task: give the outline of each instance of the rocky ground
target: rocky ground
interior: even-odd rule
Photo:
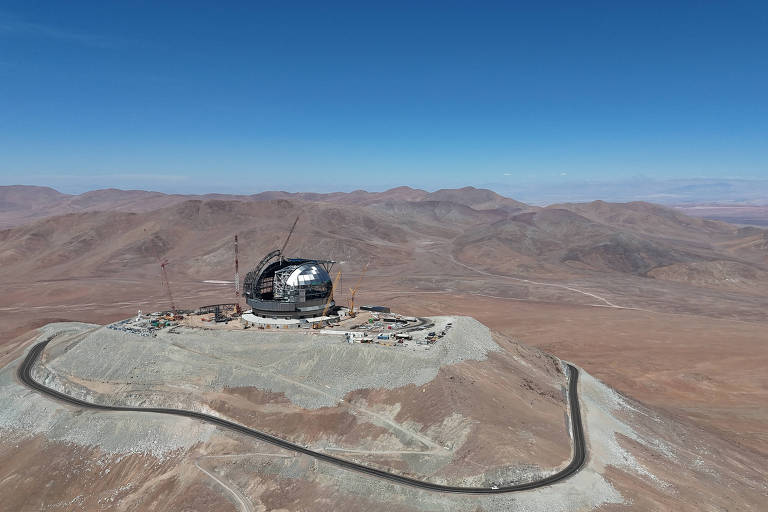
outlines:
[[[342,336],[302,331],[208,331],[185,328],[166,329],[154,338],[78,324],[53,324],[43,329],[44,335],[60,334],[49,345],[33,374],[38,381],[72,396],[101,404],[190,409],[218,415],[299,443],[393,471],[446,484],[483,486],[531,480],[536,475],[554,472],[571,460],[567,418],[566,378],[559,363],[546,356],[514,346],[514,354],[501,350],[488,329],[468,317],[432,317],[430,330],[452,322],[448,334],[428,350],[421,348],[344,343]],[[491,438],[511,448],[493,448]]]
[[[432,353],[403,352],[399,348],[349,345],[312,335],[280,333],[268,339],[225,339],[222,332],[165,334],[155,339],[120,333],[89,324],[56,324],[41,329],[35,340],[57,335],[34,375],[48,384],[95,401],[194,407],[276,431],[317,448],[353,450],[349,457],[442,481],[474,482],[473,477],[519,479],[546,471],[571,457],[562,390],[564,381],[559,360],[490,332],[475,320],[458,318],[454,334]],[[15,372],[23,351],[0,371],[0,429],[0,495],[11,497],[12,510],[451,510],[621,510],[628,506],[641,510],[758,510],[768,491],[760,466],[732,445],[685,422],[650,409],[619,394],[582,371],[579,389],[588,445],[588,465],[571,479],[542,489],[494,497],[447,495],[404,487],[354,473],[196,421],[153,414],[86,411],[49,400],[17,382]],[[350,376],[356,388],[348,390],[333,363],[343,368],[345,359],[366,367],[371,375],[366,387],[363,371]],[[265,369],[312,387],[324,388],[321,394],[279,379],[257,380]],[[419,459],[382,453],[385,448],[422,452]],[[479,374],[497,387],[478,394]],[[303,368],[290,358],[300,352],[312,364]],[[413,372],[410,361],[415,357],[426,372]],[[503,462],[492,455],[502,453]]]
[[[762,476],[768,469],[768,401],[766,326],[768,322],[768,231],[689,217],[648,203],[589,203],[537,208],[476,189],[311,195],[270,193],[257,197],[189,197],[114,191],[71,197],[35,197],[14,189],[1,198],[0,241],[0,366],[3,370],[0,457],[0,496],[9,510],[260,510],[415,509],[508,510],[761,510],[766,495]],[[45,324],[74,320],[101,324],[168,307],[167,294],[158,279],[157,257],[167,258],[176,305],[187,308],[233,300],[231,285],[217,283],[232,277],[232,225],[240,231],[241,271],[282,243],[295,215],[303,216],[288,248],[292,255],[336,258],[347,283],[356,281],[365,262],[371,263],[356,302],[388,305],[406,315],[469,315],[491,328],[495,346],[439,366],[425,355],[418,365],[377,357],[379,346],[355,355],[336,348],[319,351],[286,338],[262,361],[245,350],[229,352],[217,369],[203,343],[187,332],[154,347],[109,337],[100,357],[78,354],[109,375],[67,373],[66,339],[82,335],[83,348],[93,341],[83,324],[52,345],[50,382],[93,398],[154,403],[174,401],[261,427],[326,450],[399,471],[428,472],[437,481],[513,480],[562,465],[566,437],[561,375],[550,374],[542,350],[572,362],[598,378],[591,406],[587,378],[582,383],[582,404],[594,433],[589,469],[570,480],[582,489],[564,485],[496,500],[437,496],[388,486],[334,470],[218,430],[209,434],[190,423],[157,423],[132,416],[83,412],[46,401],[15,384],[12,368]],[[398,451],[431,451],[427,438],[446,451],[438,465]],[[379,364],[381,372],[361,373],[355,365],[333,366],[350,355],[356,364]],[[612,406],[601,381],[626,396]],[[126,440],[122,445],[96,439],[114,432]],[[300,358],[279,350],[283,345],[299,350]],[[216,339],[216,348],[232,345],[231,339]],[[382,388],[365,388],[366,379]]]

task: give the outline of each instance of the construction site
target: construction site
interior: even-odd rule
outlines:
[[[631,503],[618,490],[615,470],[663,493],[684,467],[705,463],[703,457],[682,447],[678,423],[618,394],[573,365],[491,329],[471,317],[458,315],[410,316],[391,310],[388,304],[357,304],[358,293],[366,284],[367,263],[347,258],[342,262],[287,253],[295,220],[273,249],[251,251],[254,263],[241,285],[237,236],[221,250],[232,251],[233,279],[190,308],[199,295],[174,294],[173,263],[157,258],[164,311],[144,311],[108,325],[77,322],[52,322],[37,330],[29,348],[0,370],[0,427],[9,447],[2,464],[26,466],[28,453],[37,453],[47,469],[53,448],[63,452],[59,459],[83,461],[86,474],[95,476],[86,489],[63,483],[53,504],[90,499],[95,510],[108,500],[136,500],[134,510],[175,510],[173,506],[155,506],[190,494],[210,496],[210,510],[275,510],[273,495],[286,504],[284,488],[299,496],[306,489],[314,489],[294,510],[312,510],[317,497],[331,500],[329,510],[553,510],[574,511]],[[351,287],[343,287],[341,267],[354,270]],[[739,469],[711,476],[733,483]],[[178,493],[170,497],[165,483],[174,480]],[[215,268],[217,279],[230,270]],[[337,500],[349,500],[350,506],[337,506]],[[32,479],[5,480],[17,485]]]
[[[290,329],[320,334],[340,335],[348,343],[374,344],[403,347],[419,345],[427,348],[446,335],[452,324],[436,328],[434,321],[392,313],[389,307],[380,305],[355,306],[355,298],[368,269],[368,264],[364,265],[353,287],[349,288],[345,304],[341,304],[334,298],[341,291],[342,273],[339,269],[331,279],[336,261],[285,256],[285,252],[300,217],[296,217],[281,248],[270,251],[246,275],[241,288],[240,282],[238,234],[234,236],[233,252],[234,256],[234,298],[232,302],[203,305],[194,310],[177,309],[167,269],[169,262],[158,258],[162,285],[167,296],[170,309],[166,311],[143,313],[139,310],[136,316],[107,325],[110,329],[153,338],[164,328],[176,333],[180,329],[227,330],[247,330],[274,331]],[[240,297],[245,299],[248,309],[241,306]]]
[[[418,478],[423,484],[477,486],[493,490],[530,481],[550,474],[570,472],[571,451],[568,430],[561,419],[568,409],[565,391],[568,382],[566,367],[552,361],[537,362],[536,376],[548,374],[546,389],[531,389],[532,396],[548,398],[535,415],[548,418],[540,423],[545,456],[519,457],[511,466],[504,456],[489,454],[480,470],[466,466],[458,455],[462,447],[474,445],[475,422],[469,409],[458,409],[438,391],[427,395],[424,386],[434,381],[442,368],[473,361],[476,365],[502,350],[486,327],[471,318],[456,316],[415,317],[392,312],[387,305],[356,305],[357,292],[363,286],[368,264],[363,264],[347,294],[342,294],[342,274],[335,261],[290,256],[285,253],[298,217],[279,248],[266,253],[246,275],[241,288],[237,235],[233,245],[234,276],[229,301],[185,309],[177,308],[167,260],[158,260],[162,286],[170,307],[167,311],[146,312],[103,326],[80,324],[52,325],[45,353],[37,365],[30,365],[28,381],[44,383],[47,387],[84,403],[129,408],[161,408],[203,412],[266,432],[288,442],[320,452],[381,472],[387,478]],[[400,390],[409,390],[432,412],[416,421],[397,418],[397,411],[387,406],[388,394],[396,397]],[[465,377],[458,373],[444,377],[464,393],[470,391],[472,368]],[[507,430],[507,418],[500,415],[493,430]],[[494,365],[515,365],[514,360],[505,356]],[[420,417],[419,406],[412,413]]]

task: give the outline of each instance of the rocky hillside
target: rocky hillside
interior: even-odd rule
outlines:
[[[163,333],[152,340],[87,324],[52,324],[37,332],[37,339],[51,339],[42,360],[33,371],[35,379],[61,391],[97,403],[187,408],[230,419],[300,443],[315,450],[430,481],[486,486],[537,479],[564,465],[572,456],[561,360],[491,332],[469,318],[452,318],[458,337],[421,354],[389,347],[354,345],[305,333],[260,333],[256,344],[253,331]],[[498,512],[612,510],[759,510],[768,491],[764,477],[766,456],[725,441],[669,413],[653,409],[620,394],[582,370],[578,392],[588,456],[585,467],[566,480],[534,490],[504,495],[459,495],[414,489],[346,470],[200,421],[157,414],[98,411],[64,405],[22,385],[14,376],[22,349],[0,366],[0,490],[10,510],[270,510],[318,510],[429,510]],[[38,493],[40,475],[54,469],[59,476]]]
[[[85,275],[143,275],[161,257],[171,259],[175,271],[188,275],[224,276],[230,274],[232,234],[239,232],[244,265],[254,264],[265,253],[281,244],[295,216],[302,217],[288,249],[292,254],[353,262],[357,268],[370,261],[377,269],[395,268],[407,272],[423,268],[425,249],[464,264],[504,274],[530,276],[620,274],[713,287],[741,282],[740,288],[763,285],[768,267],[768,231],[688,217],[672,209],[644,203],[615,204],[600,202],[561,205],[544,208],[531,207],[486,190],[473,189],[441,190],[429,194],[404,187],[380,193],[292,194],[273,191],[253,196],[192,199],[140,191],[100,191],[69,197],[51,189],[3,188],[1,223],[11,223],[21,215],[32,215],[26,205],[35,205],[37,215],[46,211],[73,210],[78,212],[51,216],[0,231],[0,275],[45,277]]]

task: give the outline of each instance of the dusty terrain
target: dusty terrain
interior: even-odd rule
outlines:
[[[181,408],[220,415],[296,443],[358,459],[390,471],[450,485],[487,486],[493,483],[531,480],[533,474],[549,474],[570,462],[571,450],[567,424],[566,379],[559,363],[539,352],[514,344],[508,352],[493,341],[489,330],[470,318],[434,318],[435,323],[454,321],[449,334],[429,350],[345,343],[340,335],[323,335],[309,332],[203,331],[185,328],[148,338],[103,328],[51,343],[35,375],[38,381],[73,396],[108,405]],[[503,448],[489,447],[488,440],[495,439]],[[479,395],[493,397],[479,402],[470,398]],[[58,333],[55,323],[47,330]]]
[[[386,303],[409,315],[472,315],[498,333],[572,362],[637,402],[628,402],[643,415],[623,406],[609,413],[650,439],[663,439],[688,454],[674,462],[625,434],[617,442],[665,486],[614,459],[598,472],[611,485],[593,493],[601,500],[556,505],[545,491],[502,501],[454,501],[421,497],[426,508],[472,510],[515,505],[523,510],[632,509],[643,510],[755,510],[766,492],[757,475],[766,473],[768,449],[768,400],[766,328],[768,324],[768,231],[691,217],[656,205],[595,203],[535,208],[476,190],[426,192],[400,188],[390,193],[311,196],[274,193],[239,200],[161,196],[157,204],[146,203],[143,193],[132,193],[133,207],[120,191],[109,191],[110,201],[72,210],[81,196],[64,197],[67,210],[50,211],[26,198],[2,209],[7,230],[0,232],[0,364],[16,360],[35,334],[29,331],[53,321],[70,320],[104,323],[168,305],[158,278],[157,256],[167,258],[175,297],[184,308],[232,300],[231,286],[202,281],[232,279],[231,237],[236,230],[241,236],[241,272],[281,242],[295,215],[303,216],[288,250],[297,255],[335,258],[344,272],[344,291],[353,283],[366,260],[371,263],[357,303]],[[216,431],[198,441],[191,440],[178,452],[150,461],[144,451],[129,456],[102,446],[81,446],[65,436],[51,446],[40,433],[2,446],[3,467],[16,468],[7,461],[32,460],[41,449],[53,450],[61,464],[73,453],[83,465],[58,483],[85,491],[98,473],[94,460],[109,460],[103,500],[113,491],[124,508],[137,507],[134,487],[118,492],[119,487],[141,481],[161,509],[244,509],[239,500],[254,500],[265,508],[310,509],[376,508],[377,499],[394,491],[374,485],[369,492],[339,496],[336,480],[299,457],[238,455],[274,450]],[[222,413],[253,419],[244,403],[265,406],[285,399],[248,388],[232,389],[214,395]],[[407,391],[355,392],[348,398],[382,404],[404,403]],[[434,383],[471,377],[477,370],[464,362],[437,373]],[[44,500],[53,510],[85,508],[60,489]],[[80,429],[90,415],[50,405],[75,426]],[[405,498],[389,507],[408,510],[413,504]],[[502,369],[505,363],[492,354],[487,360]],[[490,414],[482,407],[462,414]],[[218,479],[236,490],[224,493]],[[35,483],[22,476],[30,491]],[[247,475],[260,474],[253,484]]]
[[[733,205],[701,205],[679,206],[675,208],[689,216],[700,217],[728,222],[735,224],[753,225],[763,227],[768,225],[768,206],[764,205],[741,205],[737,204]]]
[[[458,327],[428,354],[389,347],[345,344],[341,336],[237,331],[216,331],[217,351],[200,332],[188,329],[151,338],[115,332],[92,324],[56,323],[39,330],[38,339],[54,338],[33,373],[37,381],[95,403],[180,407],[201,410],[260,428],[318,450],[343,454],[352,460],[433,481],[484,485],[523,481],[553,472],[571,456],[562,390],[564,379],[559,360],[504,338],[492,339],[488,329],[470,318],[449,317]],[[0,449],[1,491],[15,510],[194,510],[227,509],[350,510],[360,506],[368,510],[580,510],[621,508],[693,510],[752,509],[764,501],[768,488],[757,463],[764,464],[767,457],[748,457],[727,441],[620,395],[583,371],[579,391],[589,452],[587,466],[570,479],[544,488],[513,495],[463,496],[417,490],[357,474],[195,421],[150,414],[96,412],[60,404],[24,387],[14,377],[15,364],[0,369],[0,425],[5,441]],[[34,491],[41,470],[54,477],[43,494]]]

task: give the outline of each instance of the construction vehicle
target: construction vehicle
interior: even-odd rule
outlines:
[[[322,312],[321,317],[325,317],[329,309],[331,301],[333,301],[334,291],[338,285],[341,277],[341,271],[339,271],[336,276],[333,282],[332,281],[331,291],[325,304],[324,308]],[[322,329],[322,322],[315,322],[313,325],[313,329]]]
[[[356,313],[354,307],[354,302],[355,296],[360,285],[364,277],[367,270],[369,264],[366,263],[358,280],[353,288],[350,288],[351,295],[348,301],[349,305],[349,317],[355,317]]]

